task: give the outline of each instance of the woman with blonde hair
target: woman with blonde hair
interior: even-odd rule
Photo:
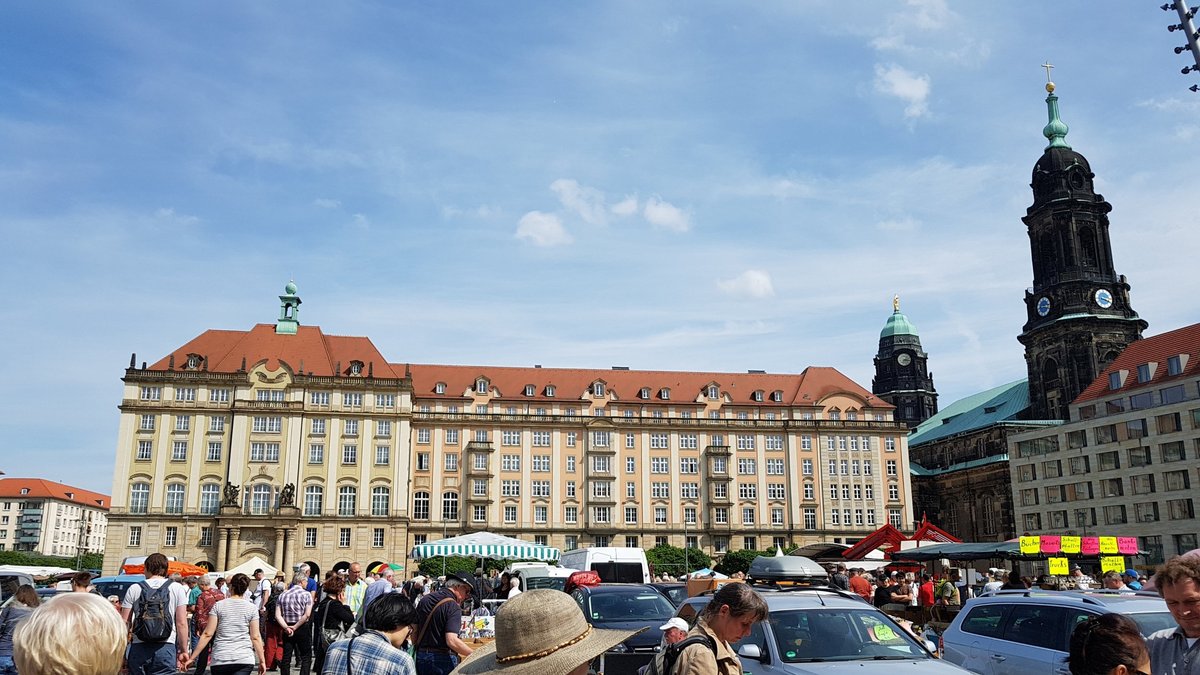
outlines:
[[[0,675],[8,675],[17,673],[14,663],[13,637],[17,628],[33,611],[40,603],[40,599],[32,585],[25,584],[20,586],[14,595],[13,601],[0,612]]]
[[[55,596],[35,610],[19,626],[13,638],[16,668],[23,675],[116,675],[121,669],[127,644],[127,629],[121,618],[101,596],[88,593],[64,593]]]

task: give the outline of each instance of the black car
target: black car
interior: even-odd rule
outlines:
[[[662,637],[661,626],[675,614],[675,607],[654,586],[638,584],[602,584],[594,587],[582,587],[572,591],[572,596],[580,606],[588,622],[597,628],[626,630],[644,628],[648,629],[613,648],[617,652],[644,652],[651,655],[657,649]]]
[[[649,585],[655,588],[677,608],[687,600],[688,596],[686,584],[679,582],[657,582]]]

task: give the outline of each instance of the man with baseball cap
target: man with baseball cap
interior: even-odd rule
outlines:
[[[1126,570],[1122,573],[1122,577],[1125,584],[1130,590],[1141,590],[1143,587],[1139,580],[1140,576],[1137,570],[1132,568]]]
[[[658,628],[664,632],[661,644],[662,648],[680,641],[686,638],[687,634],[690,629],[686,621],[679,617],[674,617]]]
[[[458,664],[460,660],[470,655],[474,650],[459,638],[462,619],[462,603],[475,594],[476,581],[471,574],[450,572],[441,588],[424,596],[417,606],[418,631],[413,639],[416,655],[415,661],[418,675],[448,675]]]

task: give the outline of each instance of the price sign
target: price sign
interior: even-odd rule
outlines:
[[[1099,545],[1100,553],[1103,554],[1113,555],[1119,553],[1117,538],[1114,536],[1101,536],[1099,539]]]
[[[1024,555],[1037,555],[1040,551],[1040,536],[1020,536],[1020,552]]]
[[[1060,549],[1062,554],[1079,554],[1081,549],[1081,538],[1078,536],[1061,536]]]
[[[1049,567],[1049,574],[1057,576],[1065,576],[1069,575],[1069,562],[1067,558],[1057,557],[1052,557],[1048,559]]]
[[[1108,573],[1109,571],[1122,572],[1126,569],[1124,557],[1118,556],[1102,556],[1100,560],[1102,572]]]

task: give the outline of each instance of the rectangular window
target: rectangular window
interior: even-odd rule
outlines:
[[[669,437],[667,433],[661,433],[658,432],[650,434],[650,445],[651,449],[669,449]]]
[[[1069,470],[1072,475],[1080,475],[1089,473],[1090,469],[1090,458],[1087,456],[1076,456],[1068,459],[1068,466]]]
[[[756,462],[754,459],[746,458],[738,458],[738,473],[741,475],[757,475]]]
[[[767,475],[784,475],[784,461],[781,459],[766,459],[766,471]]]
[[[680,459],[680,474],[697,474],[699,467],[699,460],[695,457],[684,457]]]
[[[809,435],[801,435],[801,450],[812,450],[812,437]]]
[[[680,487],[680,497],[683,499],[699,499],[699,483],[682,483]]]
[[[260,443],[251,443],[250,458],[250,462],[266,462],[271,463],[279,461],[280,443]]]
[[[213,527],[202,526],[200,531],[199,546],[202,547],[208,547],[213,545]]]
[[[1135,517],[1138,522],[1155,522],[1159,520],[1158,506],[1157,502],[1148,502],[1144,503],[1138,503],[1134,505],[1135,509]]]
[[[785,486],[781,483],[770,483],[768,486],[768,499],[777,500],[781,500],[785,498]]]
[[[549,431],[532,431],[532,447],[549,447],[551,444],[551,435]]]
[[[626,499],[632,499],[636,498],[636,483],[632,481],[626,483]]]
[[[391,421],[387,420],[381,420],[375,422],[376,431],[376,435],[380,437],[391,437]]]
[[[566,443],[568,447],[575,447],[577,440],[577,432],[567,432],[566,437]]]
[[[209,418],[209,433],[224,433],[226,418],[221,416],[214,416]]]
[[[551,482],[548,480],[536,480],[531,482],[531,496],[537,498],[550,498]]]
[[[502,430],[502,446],[519,446],[521,443],[521,432],[518,430]]]
[[[180,432],[186,432],[190,430],[190,425],[191,415],[178,415],[176,418],[175,431]]]
[[[635,506],[627,506],[624,508],[625,520],[625,524],[637,524],[638,520],[638,508]]]
[[[753,525],[756,521],[756,509],[753,507],[744,507],[742,510],[742,523],[745,525]]]
[[[1186,449],[1183,441],[1177,441],[1176,442],[1164,443],[1159,446],[1163,462],[1167,463],[1186,460]]]
[[[591,473],[607,474],[611,473],[611,458],[607,456],[593,456],[591,459]]]
[[[651,474],[666,474],[670,472],[669,465],[670,461],[668,457],[651,457]]]
[[[652,498],[659,499],[668,499],[670,496],[670,482],[652,482]]]
[[[578,507],[574,506],[564,506],[564,522],[568,524],[575,524],[578,520]]]
[[[223,445],[221,441],[210,441],[207,445],[206,461],[211,462],[219,462],[222,458]]]
[[[474,471],[487,471],[488,467],[488,455],[484,453],[472,453],[472,466]]]
[[[355,445],[348,444],[342,446],[342,465],[353,465],[357,463],[357,446]],[[425,469],[429,469],[427,465]]]
[[[1059,460],[1049,460],[1042,463],[1042,468],[1044,479],[1057,478],[1062,476],[1061,461]]]
[[[488,481],[481,479],[472,479],[472,496],[482,497],[487,496],[487,491]]]
[[[1106,523],[1109,524],[1123,524],[1127,522],[1125,505],[1114,505],[1104,507]]]
[[[188,441],[173,441],[171,461],[181,462],[187,459]]]
[[[143,386],[141,389],[141,400],[148,401],[158,401],[161,397],[161,391],[160,387],[153,387]]]
[[[152,441],[146,440],[140,440],[137,447],[136,460],[141,461],[149,461],[152,457],[152,448],[153,446]]]
[[[783,435],[766,435],[764,441],[765,449],[769,451],[776,451],[784,449]]]
[[[142,532],[142,526],[130,526],[128,534],[128,542],[127,546],[130,548],[136,548],[141,546]]]
[[[712,473],[720,475],[725,475],[727,472],[727,459],[724,457],[714,457],[711,459],[712,463]]]
[[[174,547],[177,545],[178,535],[178,526],[166,526],[164,533],[164,546],[169,547]]]
[[[153,431],[155,428],[155,415],[143,414],[140,418],[140,424],[139,429],[143,431]]]
[[[596,431],[592,433],[592,446],[600,448],[605,448],[609,447],[610,436],[610,432],[604,431]]]
[[[1187,470],[1181,470],[1177,471],[1169,471],[1163,473],[1163,477],[1166,491],[1176,491],[1189,489],[1190,485],[1189,476]]]
[[[568,481],[566,484],[566,496],[569,498],[576,498],[576,481]]]
[[[228,403],[230,399],[230,389],[211,389],[209,392],[209,401],[215,403]]]
[[[593,522],[600,524],[606,524],[611,522],[611,511],[610,507],[604,506],[597,506],[592,508],[593,516]]]
[[[887,460],[885,465],[886,471],[887,476],[898,476],[897,468],[897,464],[896,460]]]
[[[318,465],[323,463],[325,445],[317,443],[319,444],[310,444],[308,459],[308,463]]]
[[[281,429],[281,417],[275,416],[255,416],[253,419],[252,431],[256,433],[280,433]]]
[[[358,436],[359,432],[359,420],[344,420],[344,435],[349,436]]]
[[[719,482],[712,485],[713,493],[715,499],[726,499],[728,496],[728,485],[723,482]]]
[[[1172,520],[1190,520],[1194,518],[1193,504],[1193,499],[1183,499],[1167,500],[1168,517]]]
[[[487,519],[487,506],[482,504],[475,504],[472,508],[472,518],[474,522],[485,522]]]
[[[679,445],[680,449],[698,449],[698,438],[696,434],[679,434]]]
[[[375,448],[375,466],[387,466],[390,462],[390,446],[386,445],[377,445]],[[452,457],[457,458],[457,454],[452,455],[447,455],[447,461]],[[451,470],[448,466],[446,471],[454,471],[456,468]]]
[[[1102,471],[1115,470],[1120,468],[1120,463],[1118,451],[1112,451],[1101,453],[1097,456],[1099,465],[1099,470]]]
[[[507,497],[520,497],[520,488],[521,482],[518,480],[502,480],[502,488],[501,495]]]
[[[543,505],[534,506],[534,522],[538,524],[543,524],[547,523],[548,517],[548,508]]]
[[[349,407],[361,407],[363,403],[363,393],[345,393],[343,396],[343,405]]]
[[[341,548],[349,548],[351,543],[351,528],[345,527],[339,529],[339,533],[338,546]]]
[[[311,392],[310,397],[310,403],[314,406],[329,406],[330,402],[330,397],[329,392]]]
[[[373,528],[372,537],[372,548],[380,548],[384,547],[384,538],[385,528]]]

